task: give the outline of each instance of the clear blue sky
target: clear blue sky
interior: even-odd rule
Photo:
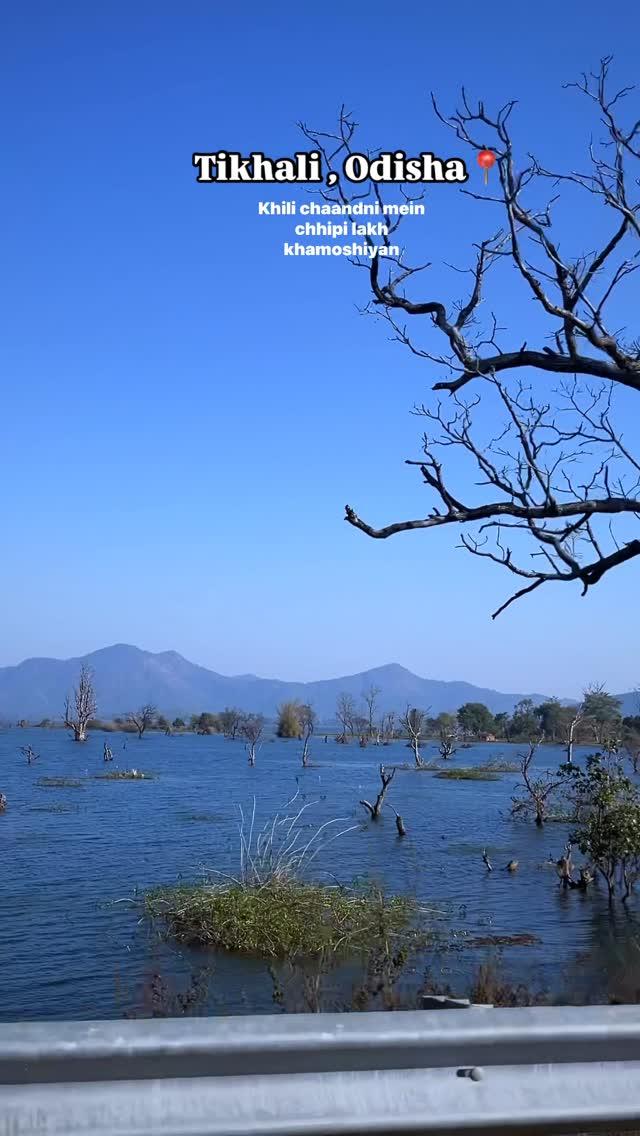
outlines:
[[[589,131],[582,104],[560,87],[612,50],[622,82],[636,78],[640,20],[629,5],[543,2],[526,11],[505,2],[433,4],[254,2],[234,5],[199,1],[15,2],[4,8],[1,59],[4,129],[2,403],[3,528],[1,665],[35,654],[69,656],[122,640],[153,650],[172,648],[216,670],[305,679],[336,675],[395,660],[428,677],[464,679],[506,690],[538,689],[573,696],[591,679],[621,691],[637,684],[637,566],[616,572],[582,601],[576,589],[552,586],[490,623],[489,613],[508,593],[510,578],[456,550],[453,531],[372,542],[342,522],[346,500],[376,524],[425,511],[424,493],[402,459],[418,455],[419,424],[408,412],[428,391],[434,375],[355,311],[366,299],[366,278],[336,257],[329,262],[282,258],[283,227],[257,215],[255,188],[197,186],[191,151],[225,148],[283,156],[300,147],[296,119],[330,125],[342,100],[352,108],[371,142],[386,148],[453,150],[429,109],[430,88],[450,107],[462,82],[491,104],[517,96],[516,135],[551,165],[578,156]],[[411,222],[413,238],[430,259],[464,260],[462,200],[456,189],[433,189],[435,217]],[[508,319],[510,296],[494,297]]]

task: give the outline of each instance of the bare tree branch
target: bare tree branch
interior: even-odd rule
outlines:
[[[614,397],[628,399],[640,392],[640,337],[629,337],[611,321],[630,279],[640,267],[640,202],[637,163],[640,159],[640,119],[637,115],[624,125],[622,116],[633,88],[610,89],[611,57],[604,57],[596,73],[583,76],[574,86],[595,110],[603,137],[588,144],[588,170],[554,172],[530,154],[519,169],[511,129],[513,99],[493,114],[462,91],[460,108],[446,116],[432,97],[436,117],[472,152],[489,147],[495,152],[497,186],[492,194],[461,191],[502,216],[502,223],[474,246],[472,267],[455,271],[469,274],[470,284],[463,298],[445,299],[434,289],[418,294],[431,264],[411,264],[404,249],[399,257],[372,257],[354,263],[368,270],[371,298],[364,312],[384,320],[393,338],[421,362],[448,371],[431,385],[448,400],[418,406],[415,412],[429,421],[421,458],[406,463],[417,468],[433,500],[425,516],[374,526],[346,505],[346,522],[370,537],[384,540],[398,533],[453,525],[462,528],[461,545],[475,556],[493,561],[524,582],[494,613],[494,617],[519,598],[550,582],[578,582],[584,594],[609,572],[640,555],[640,540],[635,536],[640,508],[640,467],[613,416]],[[548,328],[543,340],[528,327],[507,332],[495,312],[484,313],[487,290],[496,272],[511,265],[524,298],[533,300]],[[601,232],[595,247],[567,256],[553,214],[559,197],[573,193],[572,208],[601,211],[587,231]],[[342,106],[335,132],[319,132],[302,125],[306,137],[322,152],[327,168],[338,172],[341,160],[354,149],[358,123]],[[389,231],[379,239],[388,248],[403,218],[391,214],[377,183],[366,182],[354,187],[339,180],[336,188],[320,191],[325,200],[345,204],[367,198],[377,203]],[[465,464],[453,463],[467,488],[454,488],[444,457],[453,446]],[[499,422],[495,436],[487,436],[481,425],[489,421]],[[430,341],[418,338],[424,328]]]

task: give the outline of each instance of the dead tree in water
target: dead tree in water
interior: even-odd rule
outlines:
[[[20,747],[20,752],[26,759],[28,765],[30,765],[38,759],[39,755],[38,756],[30,745],[24,747]]]
[[[382,739],[382,744],[386,746],[392,742],[395,734],[395,711],[390,711],[382,715],[381,729]]]
[[[532,763],[541,738],[534,742],[530,743],[527,753],[521,756],[521,772],[523,783],[524,796],[512,799],[512,814],[516,816],[530,810],[534,810],[536,826],[540,827],[544,824],[548,814],[549,799],[560,786],[560,780],[554,780],[548,772],[537,778],[532,776]]]
[[[303,745],[302,762],[303,767],[307,767],[309,760],[309,746],[310,740],[314,732],[316,721],[316,714],[310,704],[304,704],[299,707],[297,716],[302,730]]]
[[[569,842],[566,846],[564,853],[556,862],[556,870],[562,887],[567,888],[572,880],[572,870],[573,868],[571,856],[571,843]]]
[[[396,825],[399,837],[403,837],[406,836],[406,828],[405,828],[402,816],[394,809],[396,820]]]
[[[344,692],[338,695],[336,710],[336,717],[341,726],[341,731],[336,740],[342,744],[347,744],[349,737],[354,735],[355,729],[354,725],[356,714],[354,700],[350,694]]]
[[[420,741],[425,725],[426,713],[418,709],[407,707],[406,711],[401,721],[402,726],[406,731],[409,736],[410,741],[410,745],[413,751],[416,768],[424,768],[425,764],[420,753]]]
[[[241,732],[246,741],[249,765],[255,767],[257,747],[264,730],[265,720],[262,715],[256,714],[254,715],[247,715],[242,722]]]
[[[137,730],[139,739],[142,738],[146,730],[152,726],[157,714],[156,707],[151,704],[146,704],[138,710],[127,713],[127,721]]]
[[[0,792],[0,813],[5,812],[7,804],[7,800],[6,795]]]
[[[81,667],[78,685],[73,691],[73,706],[70,695],[66,697],[64,709],[64,726],[73,730],[74,740],[78,742],[86,740],[86,732],[90,721],[94,718],[97,706],[93,681],[93,673],[87,665],[83,663]]]
[[[372,684],[362,695],[364,701],[367,708],[367,731],[369,740],[379,745],[380,739],[380,727],[375,723],[376,709],[378,699],[382,689]]]
[[[573,760],[574,743],[575,731],[583,719],[584,715],[582,705],[576,709],[575,714],[568,723],[566,746],[566,758],[567,764],[572,764]]]
[[[439,734],[439,752],[441,757],[446,760],[452,757],[456,752],[456,748],[455,743],[456,739],[456,735],[447,729],[442,727]]]
[[[579,871],[579,878],[576,882],[573,877],[572,847],[571,842],[568,842],[563,854],[555,863],[557,873],[562,887],[565,888],[576,889],[584,891],[593,881],[593,874],[590,868],[586,866],[581,867]]]
[[[385,796],[389,785],[395,775],[395,766],[388,774],[385,770],[384,765],[380,764],[379,770],[382,786],[373,805],[368,800],[361,800],[360,803],[367,809],[370,814],[372,819],[377,820],[380,816]]]

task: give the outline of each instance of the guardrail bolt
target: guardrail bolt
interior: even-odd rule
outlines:
[[[462,1068],[457,1070],[457,1077],[465,1077],[477,1082],[483,1078],[483,1069],[476,1067],[471,1068]]]

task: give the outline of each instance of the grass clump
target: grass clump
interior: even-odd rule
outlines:
[[[120,780],[140,780],[144,779],[149,780],[154,779],[153,775],[134,769],[126,771],[112,771],[108,773],[95,775],[97,779],[113,781]]]
[[[38,779],[36,783],[37,787],[44,788],[66,788],[81,789],[85,787],[81,780],[67,777],[58,777],[46,776]]]
[[[550,1004],[550,999],[545,992],[532,990],[524,984],[514,985],[503,974],[500,959],[488,960],[480,965],[467,992],[470,1001],[475,1004],[506,1008],[521,1008]],[[451,997],[460,997],[459,991],[454,992],[449,985],[442,986],[431,982],[427,976],[423,993],[445,995]]]
[[[409,763],[400,763],[393,766],[400,771],[421,772],[435,772],[445,768],[441,761],[427,760],[423,759],[421,765],[417,766],[415,762]]]
[[[64,804],[49,804],[51,805],[31,806],[29,810],[31,812],[44,812],[54,814],[63,814],[80,811],[78,805]]]
[[[304,815],[313,802],[291,809],[299,795],[298,791],[285,807],[259,827],[256,822],[256,800],[248,817],[239,806],[239,862],[236,876],[205,868],[202,883],[156,889],[146,894],[143,907],[147,916],[164,922],[168,935],[183,943],[267,959],[298,959],[321,955],[326,960],[371,950],[382,941],[392,943],[403,933],[415,937],[412,901],[401,898],[386,899],[377,888],[333,886],[310,880],[310,865],[329,844],[359,827],[335,828],[343,823],[341,818],[328,819],[318,826],[309,826]]]
[[[300,958],[324,952],[333,955],[347,955],[372,948],[382,934],[393,937],[410,931],[414,910],[413,902],[403,898],[386,898],[377,889],[356,890],[291,879],[273,879],[267,883],[247,886],[241,883],[180,886],[156,889],[145,896],[146,915],[163,920],[170,935],[181,943],[218,949],[226,952],[273,959]]]
[[[470,947],[493,946],[497,947],[516,946],[531,946],[540,945],[541,939],[537,936],[531,933],[522,932],[514,934],[495,934],[483,936],[474,936],[466,940],[466,945]]]
[[[436,778],[440,779],[457,780],[482,781],[495,781],[500,779],[496,772],[480,768],[470,768],[458,767],[440,771],[435,774]]]
[[[498,759],[494,759],[482,765],[474,767],[483,772],[508,773],[515,773],[520,772],[520,765],[516,763]]]

